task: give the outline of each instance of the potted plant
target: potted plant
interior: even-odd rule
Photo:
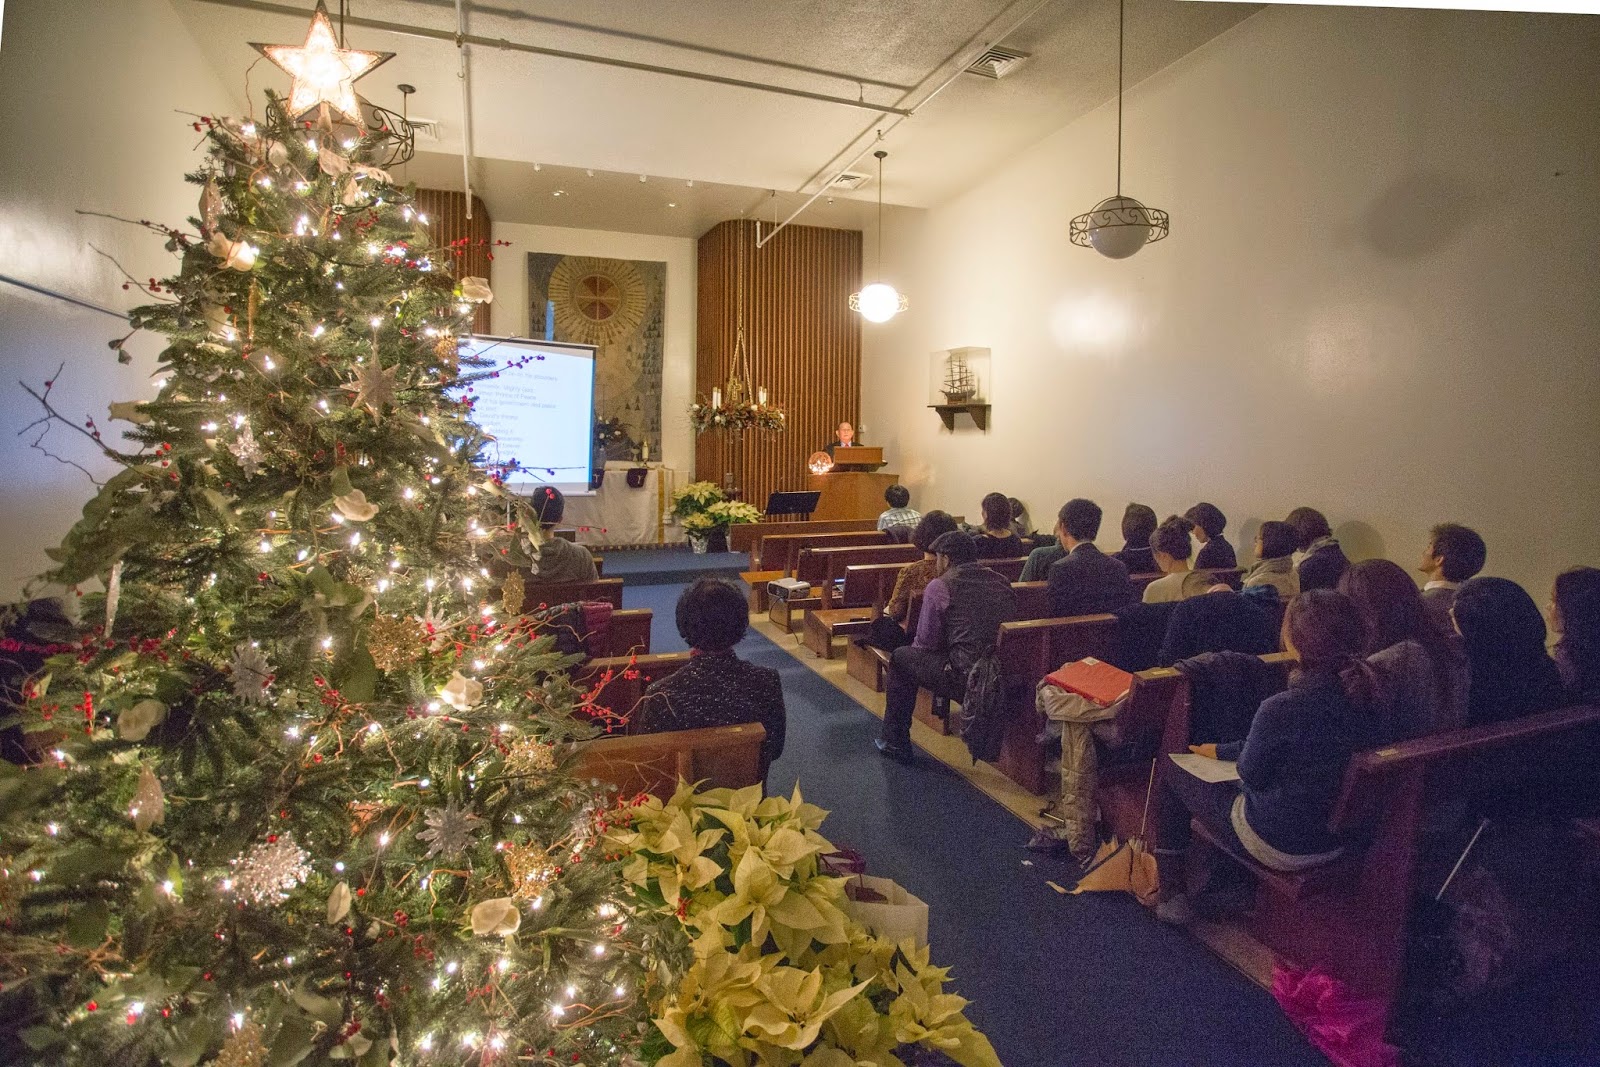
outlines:
[[[758,522],[761,517],[759,509],[747,503],[730,500],[722,489],[707,480],[689,484],[674,492],[671,498],[672,514],[684,529],[694,552],[727,551],[727,528],[732,525]]]

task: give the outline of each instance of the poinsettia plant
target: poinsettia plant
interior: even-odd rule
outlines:
[[[675,916],[692,942],[694,960],[683,980],[652,1006],[652,1030],[642,1050],[664,1067],[775,1065],[779,1067],[904,1067],[915,1046],[935,1050],[965,1067],[1000,1067],[993,1047],[963,1014],[968,1001],[944,990],[948,969],[931,966],[927,949],[874,936],[848,913],[843,879],[826,874],[819,860],[835,848],[817,832],[827,812],[804,801],[797,786],[791,798],[762,797],[760,788],[696,790],[682,784],[670,801],[649,797],[632,811],[626,826],[609,831],[606,847],[627,857],[623,871],[637,909]]]

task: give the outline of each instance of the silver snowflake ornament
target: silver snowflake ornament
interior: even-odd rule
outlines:
[[[353,395],[352,404],[358,407],[364,406],[375,414],[381,414],[383,406],[394,403],[398,366],[384,369],[375,355],[360,365],[352,382],[345,384],[342,388]]]
[[[461,855],[471,847],[480,818],[461,808],[452,799],[442,808],[430,810],[424,818],[429,828],[419,833],[418,838],[429,845],[427,853],[428,857],[439,856],[452,857]]]
[[[250,426],[246,423],[240,429],[234,442],[229,445],[229,450],[238,462],[246,477],[251,478],[255,477],[259,470],[262,458],[262,452]]]
[[[248,644],[241,644],[236,649],[231,666],[233,691],[238,698],[252,704],[265,704],[267,697],[266,690],[272,679],[271,667],[263,653],[257,648]]]
[[[285,833],[253,846],[232,863],[232,890],[242,898],[256,904],[274,904],[286,899],[287,892],[304,882],[310,873],[309,854],[299,847],[292,833]]]

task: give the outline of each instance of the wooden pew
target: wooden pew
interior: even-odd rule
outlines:
[[[729,534],[730,551],[751,553],[753,564],[755,560],[756,547],[765,537],[788,534],[871,531],[876,529],[876,520],[872,519],[853,520],[784,521],[764,521],[752,524],[741,524],[730,527]]]
[[[876,544],[874,545],[813,548],[801,548],[796,558],[793,575],[798,580],[810,583],[811,589],[807,596],[788,600],[769,599],[769,619],[782,630],[792,633],[800,624],[806,612],[813,609],[829,607],[832,597],[829,592],[830,587],[842,578],[846,567],[852,564],[868,564],[892,562],[908,563],[921,557],[921,553],[910,545]]]
[[[531,575],[524,571],[525,587],[524,610],[532,610],[539,607],[583,601],[598,601],[610,603],[616,609],[622,609],[623,578],[602,579],[586,583],[541,583],[533,580]]]
[[[855,636],[866,632],[874,620],[883,613],[900,573],[909,563],[848,565],[834,608],[808,610],[802,622],[802,643],[816,655],[826,659],[833,658],[835,638]]]
[[[1113,614],[1098,614],[1068,618],[1024,620],[1002,624],[996,650],[1005,680],[1006,718],[998,769],[1031,792],[1039,794],[1046,792],[1047,764],[1046,746],[1037,739],[1044,725],[1036,709],[1035,690],[1040,680],[1064,663],[1087,657],[1106,659],[1115,651],[1117,620]]]
[[[618,729],[623,728],[650,684],[678,670],[691,660],[688,651],[592,658],[573,668],[573,684],[585,693],[598,688],[598,692],[591,698],[592,716],[606,718]]]
[[[594,655],[598,657],[608,657],[649,654],[650,650],[651,627],[653,619],[652,609],[613,610],[605,649],[596,649]]]
[[[591,779],[615,787],[624,798],[645,793],[668,799],[675,791],[679,782],[704,782],[707,787],[739,788],[762,783],[761,750],[766,731],[760,723],[753,723],[660,733],[600,737],[580,745],[573,773],[578,779]]]
[[[1318,966],[1348,985],[1357,995],[1381,999],[1392,1011],[1401,986],[1406,922],[1411,902],[1420,889],[1418,878],[1427,809],[1423,801],[1446,802],[1473,776],[1461,773],[1462,762],[1510,754],[1514,749],[1600,726],[1600,706],[1576,706],[1501,723],[1438,734],[1357,754],[1348,766],[1328,828],[1335,833],[1367,841],[1365,847],[1353,846],[1335,862],[1297,874],[1278,873],[1225,848],[1196,821],[1197,846],[1221,850],[1255,877],[1260,891],[1249,925],[1253,934],[1285,959],[1302,966]]]
[[[786,534],[764,537],[751,558],[751,570],[740,574],[751,587],[751,612],[767,611],[767,582],[793,574],[799,552],[804,548],[883,546],[891,543],[884,533],[872,529],[863,531]]]

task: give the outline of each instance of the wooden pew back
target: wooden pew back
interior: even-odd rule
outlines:
[[[591,715],[608,720],[614,727],[625,728],[649,685],[685,666],[691,660],[688,651],[592,658],[574,667],[573,682],[583,693],[595,692],[590,701]]]
[[[752,558],[752,569],[766,571],[780,571],[786,575],[793,574],[799,552],[807,548],[878,546],[890,544],[886,534],[875,530],[853,532],[789,534],[763,537],[759,547],[759,558]]]
[[[1028,619],[1002,624],[996,649],[1005,683],[1005,723],[998,769],[1029,791],[1042,794],[1048,786],[1047,749],[1038,739],[1043,723],[1036,709],[1035,690],[1041,680],[1064,663],[1088,657],[1106,659],[1116,650],[1117,618],[1112,614],[1100,614],[1061,619]]]
[[[613,785],[623,797],[646,793],[668,799],[681,781],[690,782],[704,781],[707,787],[739,788],[762,783],[761,750],[765,735],[764,726],[754,723],[661,733],[602,737],[581,744],[573,775]]]
[[[808,548],[801,550],[797,559],[795,577],[812,583],[814,593],[820,593],[821,605],[824,609],[836,606],[838,584],[844,577],[849,566],[887,563],[906,564],[921,558],[922,553],[912,545],[888,544],[850,547]]]
[[[532,575],[524,571],[526,590],[524,604],[525,611],[540,607],[583,601],[607,602],[619,611],[622,607],[623,579],[619,577],[602,579],[585,583],[540,583],[533,580]]]
[[[651,629],[653,614],[652,609],[626,609],[613,611],[605,649],[594,649],[595,656],[610,657],[648,654],[650,650]]]
[[[846,608],[859,607],[874,607],[879,615],[891,596],[900,572],[910,564],[902,562],[870,564],[852,564],[846,567],[837,606]]]
[[[753,564],[758,543],[766,537],[790,534],[872,531],[876,529],[876,519],[852,520],[792,521],[764,521],[753,524],[743,524],[732,526],[729,532],[730,549],[735,552],[751,552]]]

